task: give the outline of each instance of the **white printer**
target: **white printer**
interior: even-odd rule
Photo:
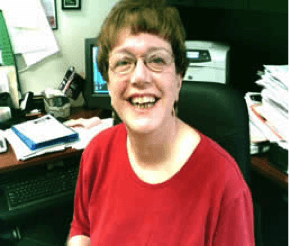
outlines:
[[[186,41],[186,46],[187,56],[189,60],[189,65],[186,73],[184,77],[184,81],[204,81],[222,83],[228,83],[229,67],[229,57],[230,49],[229,45],[221,43],[206,41]]]

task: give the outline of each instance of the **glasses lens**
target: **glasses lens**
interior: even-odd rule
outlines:
[[[127,73],[133,68],[135,63],[135,59],[134,58],[127,55],[119,54],[114,54],[110,59],[110,66],[111,70],[117,73]]]
[[[171,65],[173,59],[171,54],[165,51],[159,51],[157,52],[151,53],[147,55],[146,62],[147,65],[151,70],[159,72],[164,70],[167,67]]]
[[[151,70],[156,72],[160,72],[164,70],[164,69],[172,64],[173,60],[173,56],[168,52],[164,50],[160,50],[162,51],[155,51],[146,55],[145,58],[145,63],[147,67]],[[129,73],[133,70],[136,64],[137,59],[133,56],[126,54],[115,54],[110,57],[109,61],[109,65],[111,70],[116,73],[124,74]]]

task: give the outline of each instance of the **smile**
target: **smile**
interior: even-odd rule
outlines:
[[[151,96],[145,96],[141,97],[131,97],[129,100],[129,101],[133,106],[137,108],[144,109],[152,108],[156,103],[159,99],[155,97]]]

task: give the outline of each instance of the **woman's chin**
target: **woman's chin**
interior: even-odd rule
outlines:
[[[135,133],[142,134],[147,134],[151,133],[157,129],[157,121],[156,119],[144,118],[140,118],[136,119],[128,121],[125,123],[128,129],[133,132]]]

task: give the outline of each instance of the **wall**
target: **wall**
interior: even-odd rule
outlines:
[[[270,12],[266,10],[258,10],[199,8],[187,7],[179,7],[181,17],[185,26],[187,34],[187,39],[226,41],[230,43],[232,48],[231,71],[231,83],[234,87],[244,91],[254,91],[259,90],[254,81],[257,79],[256,72],[263,69],[263,64],[288,64],[288,11],[274,12]],[[63,11],[61,8],[61,0],[56,0],[57,4],[58,30],[53,31],[59,42],[61,52],[48,58],[42,62],[34,66],[27,71],[20,74],[20,82],[24,93],[28,91],[40,92],[48,87],[57,87],[61,81],[66,70],[71,65],[75,66],[77,73],[84,73],[84,39],[90,37],[95,37],[100,30],[101,25],[111,8],[118,0],[82,0],[82,7],[81,11]],[[83,99],[80,99],[76,102],[71,102],[75,105],[82,104]]]
[[[51,56],[39,63],[33,66],[28,70],[19,74],[19,79],[21,84],[21,88],[23,93],[30,91],[36,92],[40,92],[49,87],[53,88],[57,88],[59,84],[62,80],[65,72],[69,66],[74,66],[77,72],[81,74],[85,72],[84,57],[84,38],[96,37],[100,30],[102,24],[113,5],[118,1],[116,0],[105,0],[101,1],[91,0],[82,0],[81,10],[67,10],[63,11],[61,7],[61,0],[56,0],[58,29],[53,31],[59,43],[60,49],[60,53]],[[76,102],[71,102],[75,105],[79,105],[82,104],[83,99],[79,98]]]

